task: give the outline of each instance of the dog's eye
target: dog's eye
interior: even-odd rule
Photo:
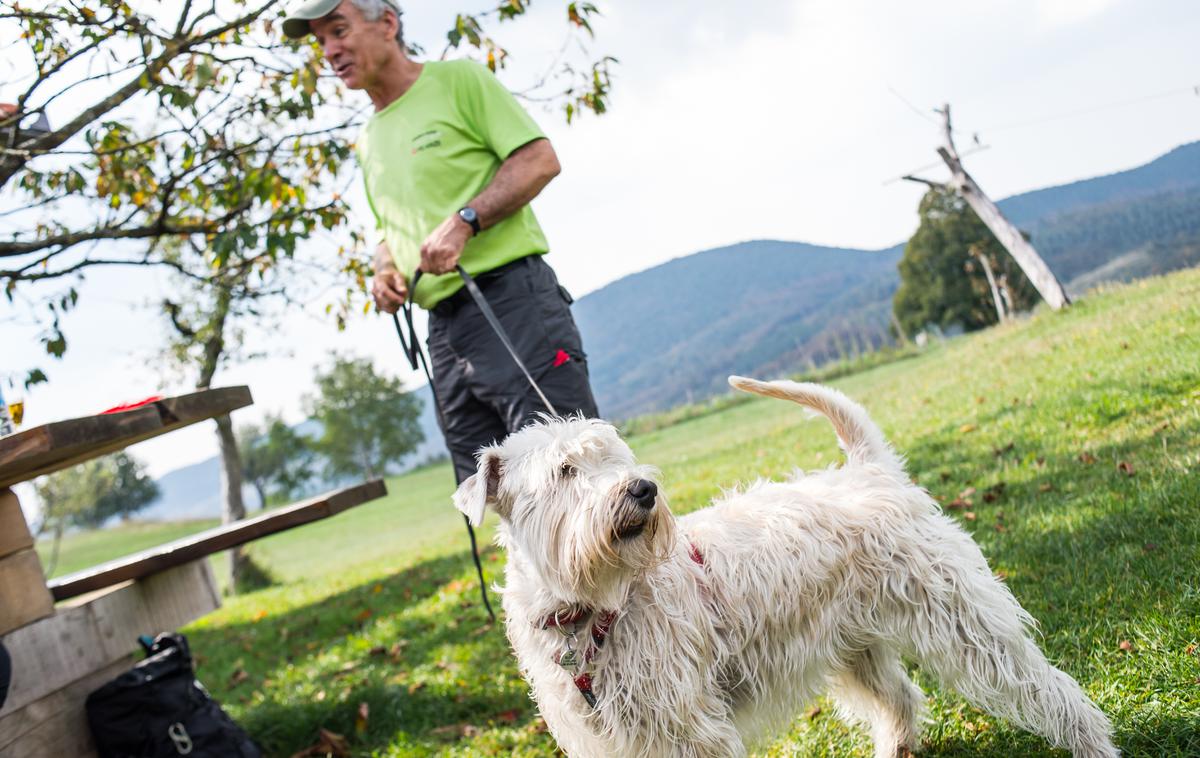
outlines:
[[[560,474],[565,478],[573,478],[578,472],[577,468],[569,463],[565,463],[561,465]]]

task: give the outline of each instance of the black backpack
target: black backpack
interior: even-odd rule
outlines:
[[[2,641],[0,641],[0,709],[2,709],[6,700],[11,680],[12,667],[11,666],[11,659],[7,650],[4,646]]]
[[[153,640],[140,639],[148,657],[119,677],[89,695],[86,704],[87,716],[100,758],[175,758],[180,755],[195,758],[262,758],[260,749],[211,698],[194,676],[193,662],[186,639],[182,635],[163,633]]]

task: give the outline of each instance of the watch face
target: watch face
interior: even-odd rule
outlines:
[[[460,210],[459,214],[463,219],[469,223],[474,223],[477,219],[477,212],[472,208],[467,207]]]

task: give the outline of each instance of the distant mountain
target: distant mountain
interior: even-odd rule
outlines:
[[[160,497],[136,516],[139,520],[168,521],[213,518],[219,517],[221,511],[220,467],[218,458],[214,456],[201,462],[171,471],[157,480],[160,490]],[[397,462],[389,469],[389,473],[401,473],[429,460],[446,454],[444,443],[438,426],[429,388],[423,385],[414,391],[422,402],[422,412],[418,420],[426,440],[412,454]],[[319,478],[308,487],[307,495],[314,495],[352,482]],[[293,427],[301,435],[311,438],[319,437],[322,427],[316,420],[307,420]],[[247,485],[243,492],[248,511],[256,509],[260,506],[256,492]]]
[[[866,332],[876,344],[886,339],[887,310],[882,306],[894,288],[899,250],[869,251],[819,247],[795,242],[755,241],[707,251],[680,258],[620,280],[580,299],[575,308],[602,414],[620,418],[722,391],[727,374],[782,363],[818,362],[836,353],[836,341]]]
[[[575,307],[601,412],[612,418],[626,418],[725,391],[725,376],[732,372],[780,374],[887,341],[892,295],[899,281],[896,267],[904,244],[877,251],[819,247],[796,242],[751,241],[686,256],[626,277],[579,299]],[[1200,263],[1200,144],[1187,144],[1139,168],[1015,196],[998,202],[1005,214],[1031,234],[1034,244],[1071,291],[1080,291],[1103,281],[1124,280]]]
[[[1166,191],[1200,187],[1200,141],[1180,146],[1149,163],[1133,169],[1025,193],[1000,201],[998,205],[1008,218],[1023,228],[1028,228],[1033,222],[1047,220],[1057,214],[1084,207],[1140,198]]]

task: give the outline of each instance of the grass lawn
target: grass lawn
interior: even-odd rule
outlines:
[[[1115,723],[1118,743],[1128,756],[1197,756],[1200,748],[1200,477],[1200,269],[1092,295],[1061,314],[1050,313],[958,340],[910,358],[832,382],[866,407],[909,462],[910,472],[942,502],[971,501],[953,510],[1025,607],[1041,622],[1042,645],[1053,662],[1075,677]],[[313,743],[322,727],[347,736],[354,756],[479,755],[553,755],[556,749],[536,715],[499,628],[488,625],[480,605],[461,518],[449,503],[452,475],[444,465],[392,479],[389,498],[255,544],[252,551],[283,583],[236,599],[185,630],[200,657],[199,678],[273,755],[289,756]],[[640,460],[660,466],[664,488],[677,514],[701,507],[724,487],[761,476],[772,477],[841,460],[828,424],[780,401],[755,399],[631,438]],[[924,756],[1061,756],[1038,739],[979,712],[916,674],[930,699]],[[802,711],[789,733],[759,751],[770,756],[869,756],[863,733],[843,727],[824,702]],[[64,546],[64,564],[74,565],[86,543],[78,536]],[[501,579],[502,556],[490,547],[484,555],[491,579]]]

